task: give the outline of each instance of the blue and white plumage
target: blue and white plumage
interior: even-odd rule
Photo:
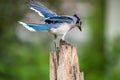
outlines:
[[[77,14],[72,15],[74,16],[69,16],[65,15],[59,16],[57,14],[50,10],[39,2],[37,1],[33,1],[31,2],[30,3],[30,9],[35,11],[36,12],[41,16],[45,18],[45,23],[41,24],[37,24],[27,23],[19,21],[20,25],[21,24],[30,31],[35,31],[33,32],[38,31],[42,31],[47,30],[51,32],[55,37],[56,39],[57,35],[63,35],[62,38],[63,41],[64,39],[64,38],[67,32],[71,30],[72,28],[77,27],[80,29],[81,32],[81,21]]]
[[[54,17],[52,16],[57,16],[56,13],[53,12],[46,7],[44,5],[37,1],[31,1],[30,4],[30,9],[35,11],[36,12],[41,16],[44,16],[45,18]]]

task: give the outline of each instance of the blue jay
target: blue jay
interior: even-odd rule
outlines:
[[[45,18],[45,19],[44,23],[40,24],[27,23],[19,21],[20,25],[21,24],[30,31],[36,32],[37,31],[42,31],[47,30],[54,35],[55,39],[55,41],[58,35],[62,35],[62,40],[64,40],[66,33],[72,29],[76,27],[78,27],[81,32],[81,25],[82,23],[79,16],[76,14],[72,15],[74,16],[62,15],[58,15],[54,12],[50,10],[42,4],[40,2],[36,1],[32,1],[31,3],[30,1],[30,9],[36,12],[41,16]],[[56,44],[55,42],[55,46],[56,48]]]

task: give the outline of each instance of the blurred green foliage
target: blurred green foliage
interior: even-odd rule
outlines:
[[[0,80],[38,80],[42,79],[47,80],[49,79],[49,69],[48,58],[48,54],[41,54],[44,53],[48,53],[46,49],[41,46],[42,45],[44,45],[44,43],[40,42],[42,43],[34,44],[24,43],[19,40],[16,35],[16,30],[15,26],[16,26],[18,20],[23,17],[26,12],[26,3],[24,1],[20,0],[1,0],[0,3],[0,38]],[[47,74],[47,78],[46,76]]]
[[[93,13],[92,19],[89,20],[89,23],[91,28],[92,34],[92,38],[89,44],[87,45],[89,45],[87,49],[86,47],[83,63],[85,65],[80,67],[84,67],[85,71],[85,73],[89,80],[105,80],[105,67],[107,63],[105,53],[105,46],[104,48],[105,40],[104,32],[105,26],[104,27],[105,20],[104,22],[105,18],[105,0],[98,0],[95,2],[91,4],[94,5],[96,7]],[[85,79],[86,80],[87,80],[87,78]],[[86,65],[87,63],[87,67]]]
[[[17,38],[16,33],[16,29],[17,21],[21,19],[25,14],[27,12],[26,5],[25,1],[19,0],[1,0],[0,3],[0,80],[49,80],[49,55],[49,51],[47,47],[43,47],[46,43],[47,42],[31,43],[23,42]],[[119,60],[120,54],[120,39],[119,35],[111,42],[105,42],[107,41],[105,37],[105,14],[106,4],[105,0],[90,0],[94,6],[95,8],[93,16],[94,15],[92,19],[88,20],[92,35],[92,39],[88,42],[86,43],[82,43],[83,46],[82,51],[83,56],[79,55],[80,61],[80,66],[85,75],[85,80],[120,80],[120,75],[119,77],[120,71],[120,65]],[[56,9],[56,6],[60,5],[60,0],[45,0],[48,4]],[[80,53],[81,49],[79,49],[78,53]]]

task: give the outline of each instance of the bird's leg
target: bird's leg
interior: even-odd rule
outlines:
[[[65,37],[67,32],[63,34],[62,39],[64,42]]]
[[[55,50],[57,48],[57,44],[56,39],[57,39],[57,35],[54,35],[54,42]]]
[[[63,41],[67,44],[68,44],[70,43],[65,41],[65,37],[67,33],[68,32],[64,33],[62,37],[62,41]]]

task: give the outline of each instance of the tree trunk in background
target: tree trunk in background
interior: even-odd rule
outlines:
[[[80,72],[79,67],[79,63],[76,49],[73,45],[69,44],[64,41],[61,40],[60,43],[60,47],[53,52],[50,53],[50,80],[84,80],[83,75],[83,74],[84,73]]]
[[[90,42],[88,43],[88,47],[85,48],[85,54],[84,52],[85,56],[84,54],[83,64],[84,62],[85,64],[84,70],[87,70],[84,72],[88,72],[86,74],[86,79],[91,80],[106,80],[105,78],[106,64],[108,64],[106,59],[105,48],[106,44],[105,39],[105,19],[106,15],[105,17],[106,13],[105,15],[106,7],[106,0],[92,0],[94,1],[90,3],[93,5],[94,9],[92,16],[91,20],[90,18],[89,20],[90,26],[88,27],[91,27],[91,34],[92,32],[91,39],[89,40]],[[91,74],[94,74],[94,77],[91,77]],[[89,64],[89,66],[86,66],[86,64]],[[98,78],[99,77],[101,78]]]

